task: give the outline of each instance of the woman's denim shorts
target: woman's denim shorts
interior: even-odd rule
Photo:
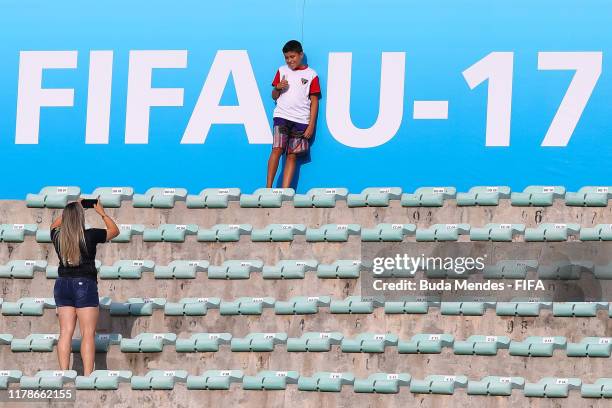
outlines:
[[[95,307],[99,306],[98,289],[96,280],[88,277],[58,277],[55,282],[54,289],[54,298],[57,307],[70,306],[78,308],[89,307]]]

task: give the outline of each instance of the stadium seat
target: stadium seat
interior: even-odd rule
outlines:
[[[525,380],[521,377],[510,377],[488,376],[478,380],[469,380],[467,387],[467,394],[472,395],[506,396],[511,396],[513,388],[522,390],[524,388]]]
[[[593,263],[589,261],[561,261],[559,262],[555,262],[551,264],[540,264],[537,269],[537,276],[541,279],[556,279],[565,280],[580,279],[582,272],[591,272],[595,269]]]
[[[132,372],[127,370],[95,370],[88,376],[77,376],[75,382],[76,389],[87,390],[117,390],[120,383],[130,383],[132,375]]]
[[[544,357],[552,357],[555,349],[565,349],[567,341],[565,337],[561,336],[552,337],[530,336],[523,341],[511,341],[509,348],[510,355],[519,356]]]
[[[81,195],[81,198],[86,199],[98,199],[104,208],[120,208],[123,200],[132,200],[134,192],[133,187],[101,187],[96,189],[90,194],[85,194]]]
[[[470,241],[490,241],[511,242],[516,235],[521,235],[525,230],[525,226],[522,224],[500,224],[490,223],[482,227],[472,227],[470,230]]]
[[[106,353],[111,345],[120,345],[122,337],[120,334],[107,334],[104,333],[100,334],[96,334],[94,340],[95,348],[96,352],[101,353]],[[73,338],[71,342],[71,348],[74,353],[80,351],[81,344],[82,338]]]
[[[404,237],[414,235],[417,227],[413,224],[379,224],[374,228],[361,228],[361,240],[368,242],[388,241],[389,242],[399,242],[403,241]]]
[[[468,234],[470,230],[470,224],[435,224],[427,228],[418,228],[416,231],[416,241],[457,241],[460,234]]]
[[[174,333],[140,333],[134,338],[122,338],[120,344],[121,352],[127,353],[142,352],[152,353],[153,352],[162,352],[165,345],[174,345],[176,341],[177,335]]]
[[[36,242],[41,243],[51,243],[52,241],[50,235],[50,229],[48,228],[44,229],[38,228],[36,231],[35,236]]]
[[[32,279],[34,276],[34,272],[40,271],[41,272],[45,272],[47,267],[47,261],[43,260],[16,260],[8,262],[6,265],[0,265],[0,278],[13,278]]]
[[[240,207],[245,208],[280,208],[283,201],[291,201],[295,194],[294,188],[260,188],[255,190],[253,194],[242,194],[240,197]]]
[[[117,316],[151,316],[154,309],[163,309],[166,303],[166,298],[130,298],[125,302],[112,302],[110,305],[110,314]]]
[[[609,263],[604,265],[594,265],[593,273],[595,277],[595,278],[599,279],[606,280],[612,279],[612,262]]]
[[[496,302],[492,302],[486,301],[482,302],[476,301],[462,302],[456,301],[458,302],[441,302],[440,307],[440,313],[443,315],[453,315],[476,316],[483,316],[487,308],[493,308],[496,306]]]
[[[287,333],[277,333],[249,333],[246,337],[242,338],[232,337],[230,345],[232,352],[272,352],[277,344],[286,344],[287,338]]]
[[[0,333],[0,345],[10,345],[13,339],[13,335],[9,333]]]
[[[608,310],[608,302],[553,302],[553,315],[563,317],[597,317],[597,310]]]
[[[272,308],[275,303],[275,299],[271,297],[242,297],[232,301],[222,301],[220,305],[220,315],[261,315],[264,308]]]
[[[578,192],[567,192],[565,196],[565,202],[567,206],[601,207],[607,206],[609,200],[612,196],[612,187],[608,186],[586,186],[579,189]]]
[[[263,279],[304,279],[306,272],[312,271],[316,271],[318,266],[318,261],[314,260],[280,260],[275,266],[267,265],[263,267],[262,274]]]
[[[341,392],[343,385],[353,385],[355,379],[353,374],[349,372],[317,372],[311,377],[301,376],[298,380],[298,390],[303,391],[335,392]]]
[[[19,339],[13,338],[11,342],[11,352],[52,352],[59,338],[59,334],[31,334],[23,339]]]
[[[48,186],[50,187],[45,187],[37,194],[27,194],[26,199],[26,206],[30,208],[64,208],[69,201],[77,200],[80,195],[80,188],[73,186]]]
[[[511,192],[510,187],[506,186],[476,186],[469,189],[467,193],[457,193],[456,200],[457,206],[495,206],[499,205],[499,199],[509,199]]]
[[[239,188],[205,188],[197,195],[188,195],[186,199],[186,206],[191,209],[204,208],[228,208],[230,201],[239,201],[241,192]]]
[[[276,301],[274,308],[276,314],[284,315],[293,314],[299,315],[308,314],[314,314],[318,313],[320,307],[329,307],[331,300],[329,296],[312,296],[308,297],[304,296],[296,296],[298,297],[293,297],[287,301]]]
[[[360,296],[350,296],[343,300],[332,300],[329,307],[330,313],[339,314],[368,314],[373,313],[375,307],[380,307],[384,305],[382,301],[377,299],[371,300],[366,300]]]
[[[187,370],[151,370],[144,376],[132,376],[131,381],[131,388],[134,390],[173,390],[175,383],[185,383],[188,375]]]
[[[592,384],[582,384],[581,389],[581,396],[584,398],[612,398],[612,378],[599,378]]]
[[[495,336],[473,335],[462,341],[456,340],[454,343],[454,354],[461,355],[496,355],[499,348],[500,349],[508,349],[510,342],[510,338],[506,336]]]
[[[395,301],[386,301],[384,304],[384,310],[386,314],[424,314],[428,313],[430,307],[439,307],[440,302],[432,299],[412,297],[406,297],[401,300]]]
[[[259,260],[229,260],[223,262],[223,264],[219,266],[215,265],[209,265],[208,270],[208,279],[249,279],[251,273],[257,272],[261,272],[263,268],[263,262]]]
[[[581,228],[579,238],[583,241],[608,241],[612,240],[612,224],[598,224],[594,227],[587,227]]]
[[[527,277],[528,272],[533,271],[537,269],[538,263],[536,260],[502,260],[493,265],[485,265],[483,272],[483,277],[486,279],[523,279]]]
[[[149,189],[143,194],[133,194],[133,207],[138,208],[173,208],[177,201],[186,201],[187,192],[185,188],[180,188],[154,187]]]
[[[217,224],[209,229],[204,229],[200,228],[197,233],[197,241],[202,242],[238,242],[241,235],[249,235],[252,230],[252,226],[249,224]]]
[[[550,223],[539,224],[538,228],[526,228],[524,236],[525,241],[567,241],[568,235],[578,235],[580,228],[580,224]]]
[[[511,192],[511,206],[552,206],[555,198],[562,199],[565,195],[565,187],[561,186],[529,186],[522,192]]]
[[[253,229],[251,233],[251,240],[254,242],[286,242],[293,241],[295,235],[304,235],[306,231],[306,226],[299,224],[271,224],[261,229]]]
[[[348,194],[347,199],[347,203],[348,207],[364,207],[368,206],[377,207],[388,207],[390,200],[400,200],[402,192],[402,189],[398,187],[372,187],[364,189],[360,194]]]
[[[149,260],[120,260],[115,262],[112,266],[101,266],[99,272],[99,279],[140,279],[143,272],[153,272],[155,265],[153,261]]]
[[[612,338],[608,337],[585,337],[578,343],[574,343],[568,342],[567,344],[566,353],[568,357],[610,357],[612,349]]]
[[[191,375],[187,376],[186,387],[190,390],[229,390],[232,383],[241,383],[244,376],[242,370],[207,370],[201,376]]]
[[[510,302],[497,302],[496,307],[496,314],[499,316],[539,316],[541,309],[552,309],[552,302],[548,302],[531,299],[514,299]]]
[[[58,266],[49,266],[49,264],[46,268],[45,272],[47,280],[48,279],[57,279],[58,277]],[[101,267],[101,261],[97,260],[95,260],[95,266],[98,273]]]
[[[0,242],[9,242],[20,243],[24,242],[26,235],[35,236],[38,228],[37,224],[0,224]]]
[[[268,370],[259,372],[254,376],[243,376],[242,387],[246,390],[285,390],[288,383],[289,384],[297,384],[299,377],[299,373],[296,371],[269,371]]]
[[[217,352],[220,345],[229,345],[232,338],[231,333],[196,333],[185,339],[177,338],[175,346],[177,352]]]
[[[456,388],[466,388],[468,381],[467,377],[460,375],[461,376],[449,375],[430,375],[422,380],[418,380],[412,379],[410,386],[410,391],[413,393],[440,394],[452,395]]]
[[[449,334],[416,334],[409,340],[399,340],[397,345],[398,353],[405,354],[437,354],[441,353],[443,348],[446,347],[452,348],[454,341],[453,335]]]
[[[196,235],[199,227],[195,224],[163,224],[156,228],[148,228],[144,230],[143,237],[143,241],[148,242],[184,242],[187,235]]]
[[[344,337],[342,340],[340,345],[342,352],[349,353],[384,353],[387,346],[397,346],[398,340],[397,335],[393,334],[362,333],[353,338]]]
[[[298,338],[287,338],[287,352],[327,352],[331,351],[331,346],[340,344],[343,338],[342,332],[307,332]]]
[[[526,383],[524,387],[524,396],[529,397],[563,398],[567,397],[570,390],[576,389],[580,389],[582,383],[580,379],[576,378],[560,378],[546,377],[535,383]]]
[[[44,309],[48,309],[55,308],[55,303],[54,298],[39,298],[27,297],[19,299],[15,302],[8,302],[6,301],[2,302],[2,314],[16,316],[14,315],[29,316],[42,316],[44,313]]]
[[[203,273],[208,271],[209,263],[207,260],[178,260],[176,261],[171,261],[167,266],[155,265],[154,270],[154,275],[155,279],[195,279],[197,273]]]
[[[410,384],[411,378],[410,374],[404,373],[377,373],[369,375],[366,379],[354,379],[353,390],[357,393],[371,393],[392,394],[399,393],[399,386],[407,386]]]
[[[318,228],[307,228],[306,233],[306,241],[313,242],[347,242],[350,235],[359,235],[361,228],[359,224],[326,224]]]
[[[41,370],[34,375],[36,376],[27,376],[23,375],[20,379],[20,389],[62,389],[66,383],[67,384],[74,383],[78,373],[74,370]]]
[[[202,298],[181,298],[178,303],[170,302],[166,302],[164,309],[164,314],[168,316],[203,316],[207,314],[208,309],[218,309],[220,304],[220,298],[208,298],[204,297]]]
[[[144,225],[140,224],[119,224],[118,226],[120,231],[119,235],[111,240],[111,242],[116,243],[127,243],[131,242],[133,236],[138,235],[143,235],[145,229]]]
[[[456,195],[456,187],[420,187],[422,188],[417,188],[413,194],[405,193],[401,195],[401,205],[404,207],[442,207],[445,199],[454,199]]]
[[[331,208],[335,207],[338,200],[342,200],[346,201],[348,193],[347,188],[314,188],[309,190],[306,194],[295,194],[293,200],[295,208],[305,208],[309,207],[324,208]]]
[[[317,277],[325,279],[328,278],[353,279],[359,278],[361,270],[367,270],[366,266],[359,260],[338,260],[331,264],[319,264],[317,268]]]
[[[19,383],[22,376],[22,371],[18,370],[0,370],[0,390],[5,390],[9,388],[10,384]]]

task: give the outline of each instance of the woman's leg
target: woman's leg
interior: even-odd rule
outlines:
[[[291,184],[294,176],[296,164],[296,154],[288,153],[286,157],[286,160],[283,172],[283,177],[282,188],[287,188],[291,187]]]
[[[275,178],[277,171],[280,158],[283,152],[283,148],[276,147],[272,149],[269,159],[268,164],[267,180],[266,187],[271,188]]]
[[[83,363],[84,372],[84,376],[88,376],[94,369],[95,351],[95,340],[94,342],[96,328],[99,314],[99,307],[83,307],[75,309],[78,318],[81,335],[81,355]]]
[[[60,328],[60,334],[57,346],[57,352],[59,364],[61,370],[68,370],[70,363],[71,343],[76,323],[76,308],[69,306],[62,306],[57,308]]]

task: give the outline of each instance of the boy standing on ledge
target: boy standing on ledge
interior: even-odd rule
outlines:
[[[319,97],[321,92],[317,73],[302,62],[304,56],[302,45],[297,40],[291,40],[285,44],[282,50],[286,64],[279,68],[272,83],[273,88],[272,97],[276,102],[276,107],[273,114],[273,145],[268,164],[267,182],[266,187],[271,188],[278,168],[279,160],[282,154],[286,153],[286,160],[283,172],[282,188],[290,187],[295,170],[296,162],[296,156],[306,153],[309,148],[309,141],[314,132],[318,110]]]

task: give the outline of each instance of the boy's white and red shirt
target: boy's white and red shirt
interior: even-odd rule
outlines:
[[[276,107],[273,113],[274,117],[282,118],[304,124],[308,124],[310,119],[310,96],[314,94],[321,94],[319,79],[316,72],[305,64],[293,70],[286,65],[282,65],[277,71],[273,81],[271,85],[276,87],[284,76],[288,83],[288,88],[284,90],[276,101]]]

